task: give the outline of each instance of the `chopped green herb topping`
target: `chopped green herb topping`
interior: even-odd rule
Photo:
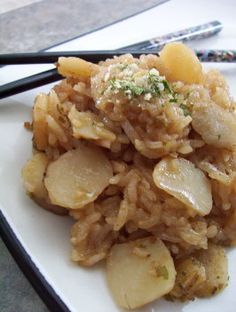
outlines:
[[[163,277],[166,281],[169,277],[169,273],[165,265],[157,265],[155,268],[157,278],[158,277]]]
[[[149,95],[144,100],[150,100],[154,96],[160,96],[163,92],[172,95],[172,103],[177,101],[175,98],[174,93],[170,86],[168,82],[164,77],[160,76],[157,70],[153,69],[143,76],[143,85],[137,85],[133,76],[122,79],[114,78],[109,81],[110,89],[114,91],[123,91],[125,95],[129,98],[142,95]]]
[[[168,101],[171,103],[177,103],[177,98],[172,98]]]
[[[111,79],[109,82],[111,86],[111,90],[120,90],[124,91],[125,95],[130,96],[138,96],[144,93],[144,88],[137,86],[133,81],[125,80],[127,79],[122,80],[118,79]]]
[[[166,81],[168,80],[163,80],[162,82],[164,86],[165,90],[166,90],[170,93],[173,93],[168,82]]]
[[[180,104],[180,108],[183,110],[184,116],[189,116],[190,114],[190,112],[188,106],[184,104]]]
[[[149,71],[148,78],[148,82],[150,86],[150,90],[149,92],[153,95],[161,95],[159,94],[163,91],[165,91],[172,94],[172,91],[167,80],[163,79],[164,78],[151,71]]]

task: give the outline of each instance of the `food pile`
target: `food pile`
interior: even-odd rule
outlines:
[[[75,222],[71,230],[72,260],[83,266],[91,266],[106,259],[108,283],[116,301],[122,307],[133,309],[164,296],[172,300],[191,300],[197,297],[209,297],[227,286],[228,279],[227,260],[224,247],[236,244],[236,104],[230,96],[227,83],[219,72],[214,70],[205,71],[192,50],[180,43],[172,43],[165,46],[159,55],[142,55],[139,59],[127,54],[94,64],[75,57],[58,58],[58,70],[65,78],[47,94],[39,94],[34,102],[32,127],[33,133],[33,155],[23,168],[22,173],[25,188],[30,197],[41,206],[55,213],[70,216]]]

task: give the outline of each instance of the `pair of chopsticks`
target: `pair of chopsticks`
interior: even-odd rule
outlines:
[[[196,26],[172,33],[163,36],[124,47],[118,50],[96,51],[83,51],[61,52],[49,52],[27,53],[5,54],[0,55],[0,65],[26,64],[55,63],[58,59],[58,57],[65,56],[65,57],[72,56],[79,57],[87,61],[95,63],[112,57],[121,55],[125,53],[131,53],[134,57],[138,57],[143,54],[152,53],[158,53],[166,43],[177,41],[186,41],[207,38],[221,32],[223,25],[218,21],[213,21],[206,24]],[[56,69],[53,69],[31,76],[0,86],[0,99],[49,83],[62,79],[62,76],[58,74]],[[236,51],[210,50],[205,50],[203,51],[195,51],[200,60],[204,62],[236,62]]]

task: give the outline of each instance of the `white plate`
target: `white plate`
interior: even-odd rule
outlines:
[[[69,258],[70,252],[70,229],[72,222],[69,218],[56,216],[38,207],[25,195],[22,185],[20,174],[22,166],[31,155],[31,135],[23,127],[23,122],[30,119],[31,108],[35,95],[40,91],[47,92],[52,86],[48,85],[42,88],[35,89],[1,101],[0,106],[0,205],[2,216],[2,229],[10,245],[15,244],[13,252],[20,258],[22,265],[26,265],[25,269],[34,274],[30,277],[36,285],[44,286],[43,290],[50,298],[51,308],[54,304],[55,311],[115,312],[121,311],[114,303],[106,283],[103,265],[90,269],[82,268],[72,263]],[[235,17],[235,0],[220,1],[210,0],[173,0],[162,5],[98,31],[76,39],[54,48],[50,50],[101,49],[112,49],[176,30],[218,19],[224,23],[225,28],[218,36],[191,44],[198,48],[235,48],[235,33],[236,28]],[[236,299],[235,293],[236,285],[236,249],[228,251],[230,280],[228,288],[220,294],[209,299],[185,303],[172,303],[161,300],[149,305],[138,311],[146,312],[165,311],[175,312],[179,311],[190,312],[219,312],[223,311],[231,312],[235,311]],[[7,82],[42,70],[51,67],[39,65],[29,66],[8,66],[0,70],[0,83]],[[221,69],[230,84],[232,94],[236,97],[236,64],[214,64],[214,67]]]

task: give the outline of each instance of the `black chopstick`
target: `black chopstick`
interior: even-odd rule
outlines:
[[[59,73],[58,75],[57,69],[50,69],[52,70],[45,71],[25,78],[5,84],[2,86],[0,86],[0,99],[14,95],[34,88],[53,82],[57,81],[63,78]]]
[[[85,60],[90,62],[97,63],[108,58],[112,58],[115,54],[118,56],[127,53],[131,53],[134,57],[138,57],[142,54],[146,54],[146,51],[138,51],[136,50],[124,51],[121,49],[116,51],[114,50],[110,50],[88,51],[74,51],[58,52],[60,51],[54,52],[47,52],[25,53],[4,54],[0,54],[0,65],[9,65],[32,64],[39,64],[54,63],[58,61],[58,57],[68,57],[70,56],[75,57],[79,57]],[[150,52],[147,53],[156,53],[156,51]]]

